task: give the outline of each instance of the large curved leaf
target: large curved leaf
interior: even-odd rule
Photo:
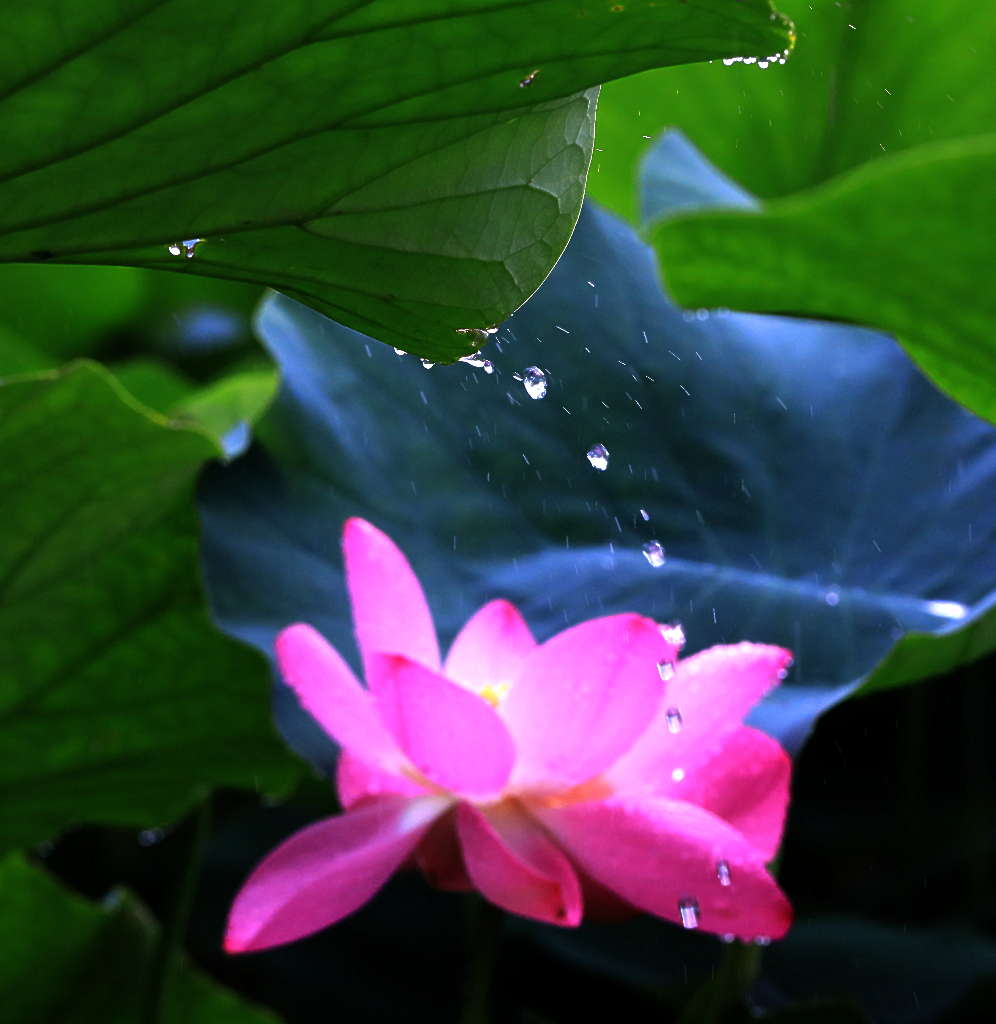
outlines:
[[[271,284],[362,330],[427,356],[453,359],[482,340],[457,331],[495,324],[523,302],[546,276],[568,240],[580,207],[590,154],[595,95],[577,91],[638,70],[747,51],[766,53],[787,45],[788,29],[765,0],[722,0],[692,7],[681,0],[592,5],[580,0],[462,0],[373,3],[350,0],[273,3],[268,0],[98,0],[68,15],[57,0],[8,11],[0,54],[0,260],[111,263],[161,267]],[[204,238],[187,261],[182,239]]]
[[[681,303],[846,319],[892,331],[932,380],[976,412],[996,421],[996,349],[992,329],[996,308],[990,288],[977,286],[989,267],[996,212],[991,184],[996,168],[996,84],[989,70],[996,56],[996,10],[967,0],[943,0],[912,10],[900,0],[850,1],[810,9],[798,4],[800,43],[786,67],[732,66],[713,78],[689,68],[663,81],[652,74],[608,89],[600,104],[599,173],[592,176],[591,192],[630,216],[635,216],[636,161],[649,144],[631,129],[637,110],[642,133],[656,137],[663,125],[678,124],[726,173],[764,197],[789,196],[748,217],[714,213],[678,217],[650,234],[662,260],[668,286]]]
[[[598,156],[588,182],[589,195],[637,225],[641,223],[639,165],[665,127],[679,127],[707,159],[755,195],[767,200],[803,191],[863,164],[919,145],[993,131],[996,126],[996,84],[988,71],[996,60],[996,9],[970,0],[940,0],[914,8],[903,0],[840,0],[816,4],[805,0],[787,0],[779,5],[795,20],[797,43],[785,65],[687,66],[664,73],[651,71],[606,85],[600,94],[597,133]]]
[[[296,778],[296,765],[273,732],[266,704],[266,673],[257,655],[217,633],[206,615],[197,566],[197,530],[190,494],[199,467],[221,450],[205,430],[171,423],[139,407],[97,365],[77,364],[63,371],[5,381],[0,391],[0,491],[3,495],[4,527],[0,537],[0,630],[5,640],[0,666],[0,784],[5,810],[0,827],[0,849],[37,842],[75,823],[94,822],[146,826],[176,817],[213,786],[236,785],[281,792]]]
[[[919,148],[860,168],[816,190],[768,205],[761,213],[710,212],[681,216],[653,226],[648,237],[660,253],[666,254],[665,281],[684,304],[696,306],[730,305],[734,308],[828,316],[877,325],[894,333],[926,373],[944,390],[978,413],[996,422],[996,296],[991,288],[978,285],[990,264],[996,205],[991,183],[996,179],[996,134]]]
[[[683,314],[660,293],[652,255],[626,226],[594,207],[587,210],[561,263],[532,302],[501,331],[494,377],[464,366],[425,371],[286,299],[272,298],[263,307],[258,328],[282,370],[283,388],[264,426],[265,447],[207,477],[202,494],[207,580],[222,627],[268,651],[276,630],[296,618],[312,621],[348,653],[352,642],[336,540],[343,518],[360,513],[387,529],[412,556],[445,637],[483,600],[503,594],[520,603],[539,636],[604,611],[630,609],[685,623],[690,649],[747,638],[786,644],[796,652],[796,668],[776,700],[762,707],[759,721],[790,744],[798,743],[816,713],[855,687],[906,630],[945,634],[972,621],[996,580],[996,512],[990,499],[996,476],[996,432],[934,390],[885,336],[836,325],[732,314]],[[549,395],[533,402],[510,373],[534,363],[549,370]],[[654,537],[669,550],[666,565],[653,570],[639,548]],[[597,442],[612,453],[604,474],[590,468],[584,453]]]

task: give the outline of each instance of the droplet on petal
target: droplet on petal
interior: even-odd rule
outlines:
[[[660,630],[661,634],[665,641],[671,644],[679,650],[683,648],[686,642],[686,637],[683,628],[680,623],[671,625],[661,625]]]
[[[699,921],[699,906],[696,900],[692,898],[685,898],[679,901],[678,907],[682,926],[687,929],[694,929],[698,927]]]
[[[659,675],[662,681],[667,682],[674,678],[675,672],[675,667],[672,661],[660,661],[657,666]]]
[[[683,781],[685,777],[685,770],[679,767],[672,770],[671,777],[674,782],[679,782]]]
[[[668,732],[672,734],[676,734],[680,732],[683,726],[683,720],[680,711],[675,707],[671,707],[666,710],[665,719]]]
[[[608,468],[609,462],[609,451],[604,445],[599,443],[590,448],[585,455],[592,467],[598,471],[604,471]]]
[[[729,887],[732,881],[731,872],[729,864],[726,860],[720,860],[716,866],[716,873],[720,886]]]
[[[772,940],[769,936],[763,935],[754,936],[753,944],[757,946],[765,947],[770,945]]]
[[[642,547],[642,551],[648,562],[652,567],[657,568],[663,566],[666,560],[665,550],[658,540],[652,540],[645,543]]]

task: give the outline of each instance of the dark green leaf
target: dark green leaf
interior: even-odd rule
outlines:
[[[534,299],[499,334],[494,377],[464,366],[425,370],[284,298],[264,305],[259,328],[282,372],[282,392],[262,428],[267,447],[207,478],[203,496],[207,579],[223,628],[267,651],[278,628],[298,619],[315,623],[349,656],[353,645],[336,540],[343,519],[359,513],[388,530],[407,551],[425,583],[442,635],[447,640],[480,602],[501,595],[520,603],[539,637],[599,613],[629,609],[685,623],[690,650],[743,639],[782,643],[796,651],[796,668],[777,696],[760,708],[759,723],[795,745],[818,712],[859,685],[898,637],[911,630],[933,634],[970,623],[986,611],[996,575],[996,432],[931,388],[888,337],[843,326],[734,314],[682,314],[660,294],[653,256],[627,227],[594,208],[587,210],[560,265]],[[531,401],[511,373],[531,365],[547,368],[550,385],[545,401]],[[669,561],[655,571],[639,552],[651,537],[665,544]],[[597,442],[612,453],[606,473],[591,469],[584,453]]]
[[[3,1020],[9,1024],[139,1024],[159,928],[142,905],[129,893],[113,892],[100,906],[67,891],[41,869],[31,867],[18,856],[10,856],[0,864],[0,888],[5,896],[0,918],[0,989],[4,994]],[[182,960],[165,994],[159,1024],[277,1024],[276,1016],[237,997]]]
[[[0,260],[127,264],[158,267],[271,284],[350,325],[427,356],[450,359],[479,346],[480,338],[456,331],[486,327],[508,316],[540,284],[566,244],[580,208],[591,148],[595,95],[578,91],[638,70],[742,52],[770,52],[786,46],[790,31],[765,0],[730,0],[692,7],[683,0],[632,0],[616,4],[569,0],[388,3],[239,1],[98,0],[68,15],[56,0],[9,11],[0,60],[0,130],[5,142],[0,172]],[[182,239],[204,239],[185,260]]]
[[[817,4],[804,0],[786,0],[778,5],[796,22],[797,43],[785,66],[775,63],[764,69],[744,64],[681,67],[664,73],[655,70],[606,85],[600,96],[596,146],[601,147],[588,182],[590,195],[635,224],[640,224],[638,167],[664,128],[678,127],[707,159],[755,195],[768,199],[805,190],[880,157],[923,144],[993,131],[996,126],[996,82],[988,71],[996,60],[996,9],[970,0],[943,0],[914,6],[904,0],[839,0]]]
[[[0,666],[0,782],[5,810],[0,829],[0,848],[32,843],[75,823],[90,821],[142,826],[174,818],[211,786],[239,785],[280,792],[293,780],[296,766],[272,732],[266,698],[267,674],[260,658],[214,631],[204,607],[197,567],[198,537],[189,493],[201,464],[221,452],[216,442],[201,429],[178,426],[138,406],[105,371],[92,364],[78,364],[59,372],[7,382],[0,390],[0,491],[4,496],[4,529],[0,538],[0,632],[8,639]]]
[[[767,204],[762,213],[706,212],[681,215],[650,228],[649,239],[665,258],[665,280],[681,303],[692,306],[719,306],[832,317],[876,325],[895,334],[915,361],[944,390],[976,412],[996,422],[996,336],[996,293],[984,283],[996,228],[996,202],[991,185],[996,178],[996,135],[927,146],[868,164],[816,190]]]
[[[0,324],[8,328],[36,348],[48,354],[53,362],[61,362],[76,356],[92,354],[109,334],[135,317],[147,296],[150,275],[139,270],[109,267],[66,267],[0,266]],[[0,355],[0,374],[4,375],[20,372],[21,368]]]
[[[54,362],[48,355],[33,345],[27,342],[15,332],[0,324],[0,375],[11,375],[34,372],[51,368]]]

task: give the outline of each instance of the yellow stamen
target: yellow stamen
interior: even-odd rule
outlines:
[[[487,684],[478,692],[481,697],[494,707],[497,708],[509,693],[512,684],[506,682]]]

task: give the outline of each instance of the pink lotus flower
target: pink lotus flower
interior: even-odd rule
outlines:
[[[502,599],[486,604],[465,624],[442,662],[426,598],[406,558],[388,537],[364,520],[350,519],[343,530],[346,577],[368,688],[362,687],[339,654],[309,625],[285,628],[275,642],[280,670],[306,710],[342,746],[337,783],[345,813],[304,828],[270,853],[247,879],[231,910],[224,946],[233,953],[284,944],[332,924],[365,904],[400,866],[412,858],[434,884],[446,889],[474,889],[507,911],[558,925],[577,926],[584,910],[637,909],[692,927],[745,939],[782,937],[791,921],[791,906],[764,866],[778,849],[788,798],[790,760],[775,740],[741,723],[746,711],[783,677],[791,655],[780,648],[746,643],[715,647],[680,661],[681,632],[632,613],[584,621],[538,646],[516,608]]]

